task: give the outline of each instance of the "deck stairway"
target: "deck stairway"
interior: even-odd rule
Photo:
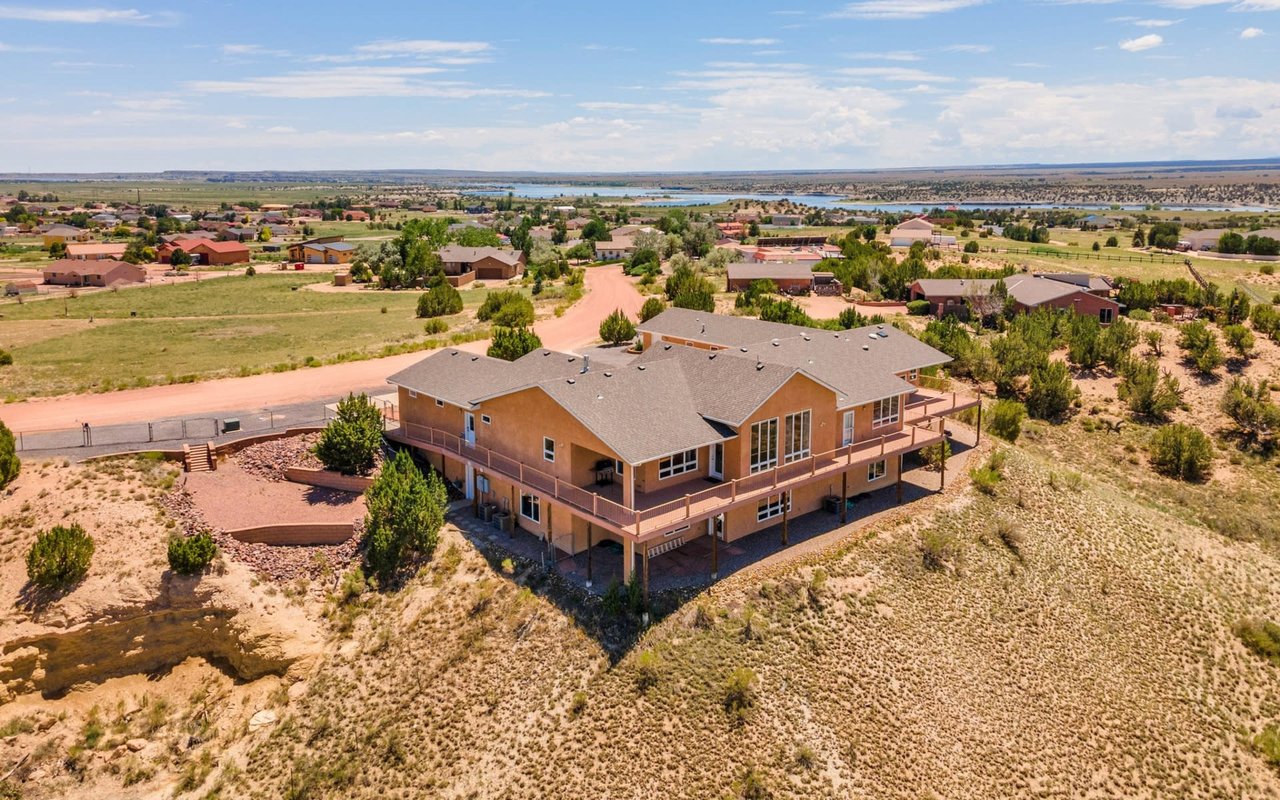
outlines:
[[[210,447],[207,443],[193,446],[189,445],[184,446],[184,464],[187,472],[212,472],[213,466]]]

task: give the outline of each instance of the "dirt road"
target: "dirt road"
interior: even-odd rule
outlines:
[[[347,392],[383,387],[387,376],[423,358],[427,353],[413,353],[391,357],[240,378],[226,378],[191,384],[169,385],[102,393],[36,399],[0,406],[0,417],[13,431],[34,431],[75,427],[85,422],[101,425],[301,403],[340,395]],[[546,347],[571,351],[597,340],[599,321],[616,308],[621,308],[634,318],[644,300],[618,266],[587,269],[585,297],[559,317],[540,321],[534,326]],[[484,345],[474,342],[472,346],[483,350]]]

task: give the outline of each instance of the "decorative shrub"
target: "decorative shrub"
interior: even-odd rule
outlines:
[[[339,402],[336,416],[322,432],[313,452],[327,469],[337,471],[345,475],[354,475],[366,473],[374,467],[376,454],[381,444],[384,427],[382,411],[364,394],[352,395]]]
[[[911,315],[923,316],[928,314],[930,310],[930,301],[923,299],[906,302],[907,313]],[[976,244],[976,242],[971,242],[971,244]]]
[[[386,463],[365,494],[366,508],[365,558],[370,568],[385,585],[414,556],[430,557],[436,546],[447,506],[447,493],[443,482],[434,472],[424,476],[407,452],[402,450]]]
[[[57,526],[40,534],[26,555],[27,575],[32,584],[44,588],[62,588],[81,581],[88,572],[95,547],[93,540],[80,525],[72,523],[69,527]]]
[[[632,340],[636,334],[636,327],[627,316],[619,308],[607,315],[601,323],[599,329],[599,336],[606,342],[612,345],[619,345]]]
[[[15,437],[6,424],[0,421],[0,489],[4,488],[16,478],[20,472],[21,463],[17,454]]]
[[[1212,446],[1207,436],[1197,428],[1180,423],[1163,426],[1153,434],[1150,446],[1150,456],[1153,467],[1162,474],[1185,481],[1201,481],[1206,479],[1213,456]]]
[[[461,313],[463,309],[463,302],[460,294],[456,288],[446,282],[440,282],[419,296],[416,313],[419,318],[433,318]]]
[[[1022,403],[1012,400],[1002,399],[994,402],[989,409],[987,426],[991,433],[1010,442],[1016,441],[1021,432],[1021,425],[1027,414],[1026,408]]]
[[[174,572],[183,575],[194,575],[202,573],[217,555],[217,547],[211,535],[207,532],[201,532],[191,536],[174,536],[169,539],[167,554],[170,567]]]
[[[650,297],[645,301],[640,310],[639,315],[640,322],[646,322],[659,314],[666,309],[666,305],[663,300],[657,297]]]

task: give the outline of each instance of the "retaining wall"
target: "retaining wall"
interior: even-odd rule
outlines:
[[[225,531],[226,534],[241,542],[274,545],[335,545],[346,541],[354,535],[354,523],[281,523]]]
[[[293,482],[342,491],[362,493],[372,484],[372,478],[357,476],[348,476],[332,471],[299,467],[287,467],[284,472],[287,479]]]
[[[323,430],[323,426],[311,425],[278,430],[217,443],[210,443],[211,454],[218,456],[228,455],[255,444]]]

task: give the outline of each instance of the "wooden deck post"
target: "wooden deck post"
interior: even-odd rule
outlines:
[[[479,517],[479,498],[478,483],[477,479],[479,476],[473,470],[472,481],[472,503],[473,515]]]
[[[649,604],[649,556],[647,545],[643,550],[641,555],[642,561],[642,597],[646,612]]]
[[[546,539],[548,547],[548,552],[554,562],[553,526],[553,506],[549,501],[547,504],[547,518]]]
[[[940,463],[940,484],[939,491],[945,490],[945,482],[946,464],[948,448],[948,444],[945,429],[945,422],[941,426],[942,438],[940,444],[940,452],[941,456]]]
[[[593,536],[593,524],[588,520],[587,527],[587,547],[586,551],[587,559],[587,567],[586,584],[587,588],[591,588],[592,584],[592,558]]]
[[[976,429],[975,446],[981,443],[982,419],[982,394],[980,389],[978,393],[977,418]]]
[[[624,551],[623,558],[623,581],[624,585],[629,586],[632,582],[634,571],[634,562],[635,540],[628,536],[623,536]]]
[[[516,489],[515,485],[511,485],[511,504],[509,509],[512,519],[511,533],[509,533],[509,538],[513,538],[515,529],[518,524],[517,509]]]
[[[783,547],[788,546],[788,532],[789,534],[788,514],[789,496],[785,492],[780,497],[782,504],[782,534],[781,539]]]
[[[903,502],[903,479],[904,455],[899,454],[898,459],[896,490],[896,500],[899,505]]]
[[[716,524],[713,519],[711,526],[712,545],[711,556],[711,580],[714,581],[718,579],[718,537],[715,530]]]
[[[848,471],[842,471],[841,480],[842,488],[840,502],[840,521],[843,526],[847,521],[847,493]]]

